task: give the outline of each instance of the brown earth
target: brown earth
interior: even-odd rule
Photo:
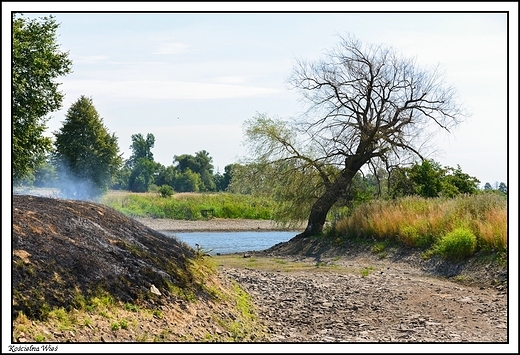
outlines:
[[[218,276],[206,281],[223,293],[230,293],[232,280],[236,280],[251,296],[257,308],[259,322],[256,333],[239,340],[245,342],[322,342],[400,343],[404,342],[505,343],[509,341],[507,270],[480,257],[461,263],[451,263],[438,259],[423,260],[417,251],[390,247],[377,253],[368,244],[338,243],[332,240],[309,238],[295,238],[262,252],[214,258],[220,264]],[[73,305],[74,289],[87,292],[101,285],[122,302],[139,302],[144,307],[161,310],[161,318],[140,316],[136,321],[140,329],[113,331],[108,320],[98,317],[93,325],[80,327],[71,332],[45,329],[45,324],[33,320],[50,342],[151,341],[228,341],[235,336],[215,320],[214,314],[227,321],[237,320],[236,304],[216,299],[206,288],[190,281],[189,259],[196,253],[182,242],[164,236],[155,230],[179,230],[174,221],[154,220],[133,220],[105,207],[92,203],[13,195],[13,319],[19,311],[29,314],[40,306],[43,300],[54,306]],[[168,283],[184,287],[197,295],[199,302],[190,302],[167,291]],[[13,331],[13,342],[32,342],[30,333]],[[163,294],[157,298],[150,294],[152,284]],[[206,230],[206,221],[199,221],[193,229]],[[229,222],[211,221],[215,225],[222,226]],[[271,267],[256,267],[262,261]],[[236,257],[237,263],[229,263],[230,257]],[[151,335],[143,339],[142,333]]]

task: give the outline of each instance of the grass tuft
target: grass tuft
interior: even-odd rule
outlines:
[[[433,247],[433,253],[440,255],[446,259],[454,261],[459,261],[464,259],[473,255],[476,249],[477,243],[477,239],[470,229],[460,227],[442,237]]]

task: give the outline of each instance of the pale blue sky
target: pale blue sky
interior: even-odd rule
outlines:
[[[74,72],[60,79],[65,95],[63,109],[52,114],[47,135],[59,129],[69,106],[82,95],[90,96],[109,131],[117,134],[120,148],[126,159],[130,156],[131,134],[154,134],[156,141],[153,151],[155,160],[167,166],[172,164],[173,155],[192,154],[204,149],[212,156],[215,169],[223,172],[225,165],[236,162],[245,152],[242,124],[258,112],[285,118],[297,115],[307,107],[301,105],[297,92],[288,90],[286,81],[291,73],[295,58],[319,59],[325,50],[330,49],[338,43],[338,35],[352,34],[363,42],[392,45],[407,56],[415,56],[419,65],[432,66],[440,63],[446,74],[446,82],[456,87],[459,96],[473,115],[450,135],[441,134],[436,141],[439,152],[431,157],[443,165],[455,167],[458,163],[465,172],[484,182],[507,181],[507,18],[505,13],[237,13],[57,13],[49,10],[36,14],[25,14],[31,17],[53,14],[60,25],[58,32],[62,50],[70,51]],[[117,10],[125,10],[124,6],[118,6]]]

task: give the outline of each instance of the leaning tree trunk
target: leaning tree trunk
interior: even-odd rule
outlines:
[[[354,176],[357,172],[369,159],[369,154],[352,158],[346,162],[346,167],[335,181],[329,185],[327,187],[323,195],[317,199],[311,208],[307,226],[304,232],[298,235],[297,237],[307,237],[321,234],[326,220],[327,214],[335,203],[343,196],[350,184]]]
[[[300,236],[304,237],[321,234],[323,230],[324,225],[326,221],[327,214],[334,204],[338,199],[336,195],[328,191],[323,195],[313,204],[309,217],[307,226],[305,230]]]
[[[329,211],[342,195],[352,179],[352,176],[342,176],[333,183],[327,187],[323,195],[316,200],[312,206],[305,231],[298,236],[300,237],[307,237],[321,234]]]

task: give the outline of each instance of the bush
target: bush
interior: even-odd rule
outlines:
[[[158,193],[159,193],[161,197],[169,197],[173,195],[174,191],[172,187],[168,185],[163,185],[158,189]]]
[[[474,254],[477,244],[477,239],[471,230],[464,228],[456,228],[451,232],[446,234],[438,241],[434,247],[434,252],[449,260],[459,261]]]

